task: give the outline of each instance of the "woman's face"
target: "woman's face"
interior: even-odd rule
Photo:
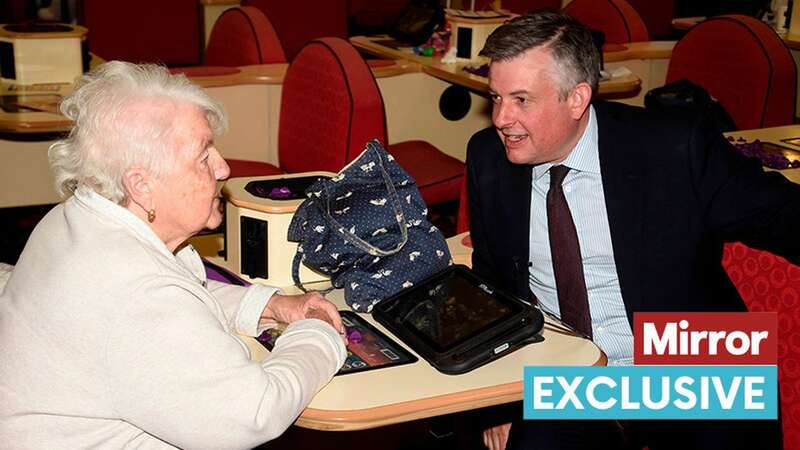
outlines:
[[[215,228],[221,224],[222,216],[217,189],[217,181],[226,179],[230,172],[228,165],[214,146],[213,134],[203,113],[197,106],[186,104],[177,104],[175,108],[171,129],[169,151],[174,152],[171,159],[173,165],[165,170],[162,177],[153,183],[156,217],[152,225],[157,234],[162,238],[170,249],[174,249],[191,236],[205,228]]]

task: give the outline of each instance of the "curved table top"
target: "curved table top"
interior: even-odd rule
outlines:
[[[607,364],[606,355],[591,341],[564,333],[550,325],[546,318],[542,342],[529,345],[465,374],[447,375],[439,372],[422,358],[415,363],[337,376],[318,393],[297,421],[297,425],[318,430],[345,431],[365,429],[522,400],[523,389],[523,370],[524,366],[577,365],[582,366]],[[471,250],[466,244],[466,233],[449,238],[447,241],[455,262],[469,265]],[[254,338],[243,337],[255,360],[263,359],[269,353]],[[344,302],[343,290],[334,290],[326,296],[341,309],[349,309]],[[367,314],[360,314],[365,320],[399,343],[403,342]],[[295,287],[283,289],[288,293],[294,293]],[[218,258],[208,258],[219,264]]]
[[[439,372],[420,357],[416,363],[337,376],[317,394],[298,420],[296,425],[319,430],[344,431],[365,429],[521,400],[523,391],[523,367],[541,365],[606,365],[607,359],[595,344],[585,339],[564,334],[545,324],[543,342],[529,345],[465,374],[459,375],[447,375]],[[254,359],[262,359],[269,354],[254,338],[243,338],[251,349]],[[343,290],[336,290],[326,296],[342,309],[348,309],[344,303]],[[361,314],[367,321],[399,343],[399,339],[379,324],[368,314]]]

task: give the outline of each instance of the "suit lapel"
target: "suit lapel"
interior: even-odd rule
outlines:
[[[506,194],[511,200],[508,204],[509,210],[504,213],[507,220],[506,228],[508,232],[507,240],[512,261],[518,282],[518,288],[527,293],[527,288],[523,289],[521,285],[527,286],[528,281],[529,241],[529,227],[531,192],[531,183],[532,171],[531,166],[510,164],[510,181],[509,185],[510,191]]]
[[[636,144],[630,142],[631,133],[622,120],[601,103],[596,108],[598,124],[599,156],[604,193],[615,261],[623,298],[630,322],[632,323],[632,312],[639,309],[642,302],[643,196],[643,165],[637,156],[641,151]]]
[[[531,214],[531,166],[524,165],[511,165],[511,181],[510,186],[512,191],[508,194],[512,200],[509,205],[508,215],[510,223],[508,224],[510,232],[509,237],[511,242],[525,244],[523,245],[516,245],[516,250],[512,253],[519,258],[521,262],[525,264],[526,270],[529,257],[528,250],[530,238],[530,230],[529,225]]]

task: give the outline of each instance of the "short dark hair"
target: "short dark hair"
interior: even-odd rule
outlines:
[[[480,54],[487,57],[492,61],[506,61],[519,56],[528,50],[539,47],[545,47],[549,49],[562,78],[556,81],[559,85],[559,93],[562,99],[566,97],[571,89],[580,82],[587,82],[596,93],[599,80],[600,54],[594,43],[591,32],[587,27],[571,17],[561,13],[545,11],[527,13],[515,18],[496,29],[488,38]]]

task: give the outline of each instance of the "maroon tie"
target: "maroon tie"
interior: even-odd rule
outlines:
[[[546,198],[548,225],[548,231],[555,278],[562,321],[571,326],[578,332],[592,338],[591,320],[580,249],[576,228],[562,189],[562,182],[570,169],[562,165],[557,165],[550,168],[550,187]]]

